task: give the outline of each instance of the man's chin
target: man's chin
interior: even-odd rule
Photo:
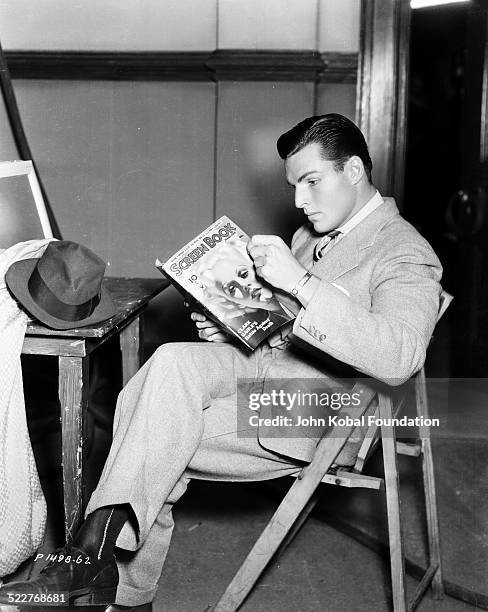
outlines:
[[[334,228],[329,228],[329,226],[322,221],[322,223],[318,218],[315,222],[311,221],[314,231],[319,234],[324,234],[328,232]]]

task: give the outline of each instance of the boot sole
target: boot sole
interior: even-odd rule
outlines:
[[[74,606],[99,605],[103,605],[114,604],[115,602],[117,587],[109,587],[111,588],[93,590],[86,592],[86,590],[81,590],[78,592],[70,592],[70,605]]]

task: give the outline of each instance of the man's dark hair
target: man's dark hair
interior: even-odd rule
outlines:
[[[286,159],[309,144],[316,143],[321,145],[323,158],[333,162],[335,171],[342,171],[347,160],[353,156],[357,156],[362,160],[368,180],[371,184],[372,163],[364,136],[358,127],[351,121],[342,115],[332,113],[327,115],[309,117],[301,122],[285,133],[281,135],[277,142],[278,153],[282,159]]]

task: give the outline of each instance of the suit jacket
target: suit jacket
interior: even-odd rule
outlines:
[[[427,241],[400,215],[393,199],[387,197],[384,202],[325,253],[318,262],[313,263],[313,250],[320,238],[307,223],[295,233],[292,242],[292,251],[299,261],[322,280],[307,307],[301,309],[293,325],[292,345],[271,361],[266,373],[266,379],[294,377],[322,377],[334,384],[341,366],[355,376],[367,376],[393,386],[402,384],[423,366],[427,349],[437,318],[440,294],[441,264]],[[289,428],[283,428],[281,437],[278,428],[260,426],[259,439],[266,448],[300,459],[310,460],[319,437],[316,431],[312,437],[290,438]]]

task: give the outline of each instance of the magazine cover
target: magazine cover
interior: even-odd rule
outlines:
[[[273,333],[280,327],[294,318],[283,306],[269,285],[264,284],[256,275],[253,264],[246,247],[250,237],[226,216],[222,216],[214,223],[180,250],[163,264],[158,259],[155,264],[185,296],[189,295],[215,320],[226,330],[236,336],[249,348],[253,350],[267,337]]]

